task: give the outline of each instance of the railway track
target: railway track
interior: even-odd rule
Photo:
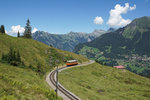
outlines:
[[[68,91],[60,85],[58,83],[58,90],[61,92],[67,97],[71,100],[79,100],[79,98],[75,96]],[[55,69],[52,73],[51,71],[50,77],[49,75],[50,80],[55,87],[56,87],[56,84],[55,75],[57,71]],[[65,67],[58,69],[59,70],[64,68]]]
[[[57,87],[58,91],[57,89],[58,92],[59,97],[60,96],[65,100],[82,100],[74,94],[69,91],[66,89],[58,82],[57,86],[58,88]],[[50,87],[54,89],[55,91],[56,87],[56,79],[57,75],[56,77],[57,70],[54,70],[52,71],[47,75],[46,80]],[[92,61],[80,64],[74,66],[70,66],[72,67],[70,68],[78,66],[83,66],[88,65],[94,63],[94,61],[90,60]],[[69,68],[71,67],[62,67],[58,69],[58,72]]]

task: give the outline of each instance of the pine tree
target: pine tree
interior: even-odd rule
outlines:
[[[17,51],[17,56],[16,57],[18,62],[21,62],[21,59],[19,51]]]
[[[4,34],[5,34],[5,30],[4,25],[1,25],[0,32]]]
[[[16,53],[16,51],[13,51],[12,60],[15,61],[17,60]]]
[[[20,34],[18,30],[17,38],[18,37],[20,37]]]
[[[8,54],[8,62],[9,64],[12,60],[13,62],[13,48],[11,47],[10,46],[10,50]]]
[[[6,55],[3,53],[2,52],[2,56],[1,60],[3,61],[7,61],[8,60],[7,57],[8,59],[7,55]]]
[[[23,65],[24,67],[24,63],[21,61],[21,57],[19,51],[16,52],[11,46],[10,49],[9,53],[5,55],[5,54],[2,53],[2,57],[1,60],[10,64],[14,66],[16,66]],[[39,68],[40,68],[40,67],[39,66]]]
[[[31,33],[31,31],[30,20],[28,19],[26,24],[24,33],[24,37],[28,38],[32,38]]]

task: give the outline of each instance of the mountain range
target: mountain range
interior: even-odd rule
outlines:
[[[50,45],[56,48],[68,51],[71,51],[72,52],[75,46],[79,43],[83,43],[92,41],[92,40],[101,35],[107,32],[103,30],[95,30],[91,33],[77,32],[71,32],[67,34],[51,34],[47,32],[42,31],[38,31],[36,32],[32,35],[33,39],[44,43],[48,45]]]
[[[150,17],[148,17],[144,16],[146,17],[137,18],[131,22],[131,23],[126,26],[115,31],[104,34],[98,37],[90,42],[85,43],[81,43],[76,46],[74,50],[74,52],[85,56],[91,59],[93,59],[100,63],[112,66],[117,65],[121,65],[119,64],[126,66],[126,68],[133,72],[147,76],[148,75],[150,75],[150,62],[149,64],[150,58]]]

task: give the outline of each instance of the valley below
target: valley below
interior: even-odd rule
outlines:
[[[82,55],[90,59],[92,59],[99,63],[103,65],[112,66],[110,67],[121,65],[125,66],[126,69],[137,74],[147,77],[150,77],[150,17],[148,17],[144,16],[144,17],[134,19],[132,22],[124,27],[118,29],[112,32],[111,32],[104,34],[97,38],[91,41],[92,42],[81,43],[76,46],[74,50],[75,53]]]

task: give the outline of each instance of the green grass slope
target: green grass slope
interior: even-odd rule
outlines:
[[[64,60],[71,59],[76,59],[80,61],[81,62],[87,61],[89,60],[79,55],[65,51],[59,50],[55,48],[48,46],[44,44],[31,39],[19,38],[9,36],[0,34],[0,60],[2,56],[2,54],[6,54],[9,52],[10,48],[11,47],[20,52],[21,60],[24,62],[25,66],[12,66],[6,63],[4,63],[0,62],[0,100],[59,100],[62,98],[56,98],[55,92],[53,90],[49,90],[50,88],[45,81],[44,73],[45,74],[53,69],[53,68],[50,64],[50,57],[60,56],[56,58],[60,61],[59,64],[64,64]],[[39,63],[40,63],[43,70],[43,74],[41,74],[35,70],[31,69],[33,68],[37,69],[38,62]],[[34,67],[29,67],[31,65]]]
[[[69,90],[74,93],[78,96],[83,100],[150,100],[150,79],[140,76],[126,70],[122,70],[116,69],[111,67],[103,66],[97,63],[95,63],[87,66],[77,67],[65,70],[60,73],[59,74],[59,80],[62,85]]]
[[[34,66],[37,66],[37,62],[39,62],[43,65],[47,64],[48,66],[48,60],[50,56],[50,55],[51,52],[48,53],[50,54],[47,54],[45,53],[46,49],[48,51],[52,50],[50,49],[55,49],[53,50],[54,52],[52,53],[56,53],[61,55],[67,58],[70,58],[77,59],[82,62],[83,61],[87,61],[87,59],[83,57],[76,54],[65,51],[59,50],[46,45],[40,42],[38,42],[34,40],[30,39],[20,38],[13,37],[6,35],[1,35],[0,33],[0,59],[2,55],[3,52],[5,54],[9,52],[9,48],[12,47],[16,50],[19,50],[21,57],[22,61],[26,64],[25,65],[29,66],[30,64]]]
[[[0,100],[61,100],[61,98],[56,99],[56,95],[55,95],[54,91],[50,91],[49,87],[41,76],[35,72],[30,69],[19,68],[17,67],[11,66],[7,64],[4,64],[0,63]]]

